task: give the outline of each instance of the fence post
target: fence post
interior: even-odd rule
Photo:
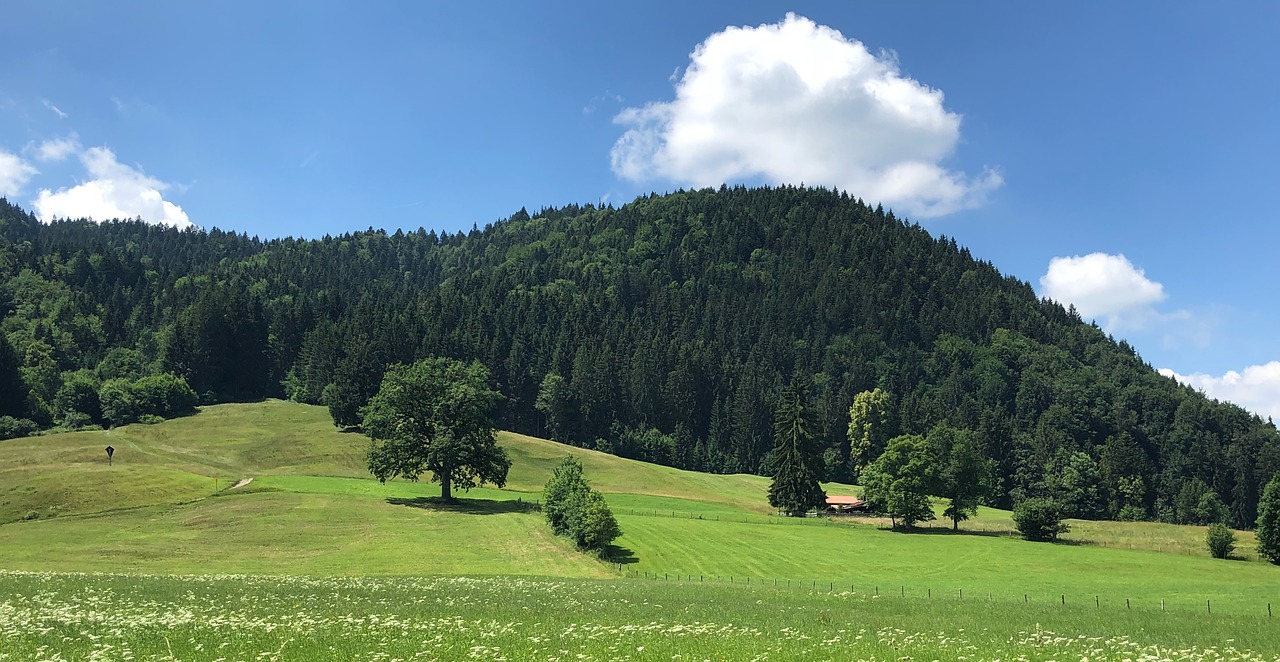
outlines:
[[[1272,612],[1271,603],[1269,602],[1267,603],[1267,607],[1268,617],[1272,619]]]
[[[1130,599],[1128,598],[1126,598],[1126,609],[1131,609],[1130,604]]]
[[[905,597],[905,586],[903,585],[904,586],[900,586],[900,597]]]
[[[1100,608],[1100,603],[1099,596],[1095,594],[1095,606],[1096,608]]]
[[[959,599],[962,600],[963,600],[963,588],[959,589]]]
[[[930,599],[931,599],[931,588],[927,589],[927,598]]]
[[[1206,599],[1206,605],[1207,613],[1211,615],[1211,609],[1210,600]]]
[[[1165,600],[1163,599],[1161,599],[1161,604],[1162,612],[1165,611]]]
[[[1027,594],[1024,593],[1024,603],[1028,603],[1029,602],[1029,598]]]
[[[1062,594],[1061,597],[1062,605],[1065,606],[1065,594]]]

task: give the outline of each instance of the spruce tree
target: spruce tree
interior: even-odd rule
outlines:
[[[1258,507],[1259,512],[1256,524],[1257,549],[1259,556],[1266,559],[1274,564],[1280,565],[1280,474],[1276,474],[1267,484]]]
[[[775,425],[775,444],[773,452],[774,475],[768,494],[770,505],[784,512],[789,516],[803,516],[809,509],[821,506],[826,497],[819,484],[822,462],[821,452],[814,442],[807,404],[806,384],[797,377],[784,394],[781,405],[777,411]]]

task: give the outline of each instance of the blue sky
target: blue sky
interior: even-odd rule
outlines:
[[[954,236],[977,256],[1079,309],[1134,345],[1154,367],[1170,369],[1208,393],[1280,417],[1280,348],[1276,345],[1280,169],[1280,5],[1273,3],[731,3],[349,3],[90,3],[20,0],[7,5],[6,47],[0,52],[0,194],[44,216],[120,214],[260,235],[313,237],[373,226],[459,230],[501,219],[518,209],[581,202],[624,203],[641,193],[730,181],[826,184],[892,207],[936,233]]]

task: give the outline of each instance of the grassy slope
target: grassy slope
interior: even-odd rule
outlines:
[[[25,569],[312,574],[539,574],[570,577],[603,576],[617,571],[574,551],[516,502],[535,498],[555,462],[571,449],[551,442],[508,433],[500,438],[514,460],[507,488],[471,490],[471,513],[440,512],[413,499],[439,494],[435,484],[369,481],[363,469],[364,438],[334,431],[322,409],[280,402],[210,407],[196,416],[155,425],[0,442],[0,521],[14,519],[30,509],[46,515],[86,514],[0,525],[0,568]],[[1072,602],[1158,600],[1189,609],[1209,598],[1218,609],[1253,614],[1263,607],[1277,578],[1276,568],[1257,562],[1212,561],[1203,550],[1203,529],[1154,524],[1076,523],[1076,536],[1117,547],[1143,547],[1163,552],[1076,545],[1031,544],[1008,538],[1008,512],[985,510],[965,529],[986,529],[987,535],[900,534],[850,522],[798,521],[770,517],[763,499],[768,480],[753,476],[717,476],[684,472],[574,448],[594,485],[607,493],[625,533],[618,544],[633,557],[625,572],[829,581],[921,593],[929,589],[946,596],[961,588],[970,594],[1046,600],[1065,593]],[[256,477],[249,487],[211,499],[213,475],[225,483],[243,476]],[[118,449],[116,466],[104,467],[101,450],[108,442]],[[133,510],[87,515],[127,506]]]

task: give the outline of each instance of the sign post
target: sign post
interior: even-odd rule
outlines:
[[[112,462],[113,454],[115,449],[111,446],[106,446],[105,450],[107,454],[109,466],[111,466]]]

